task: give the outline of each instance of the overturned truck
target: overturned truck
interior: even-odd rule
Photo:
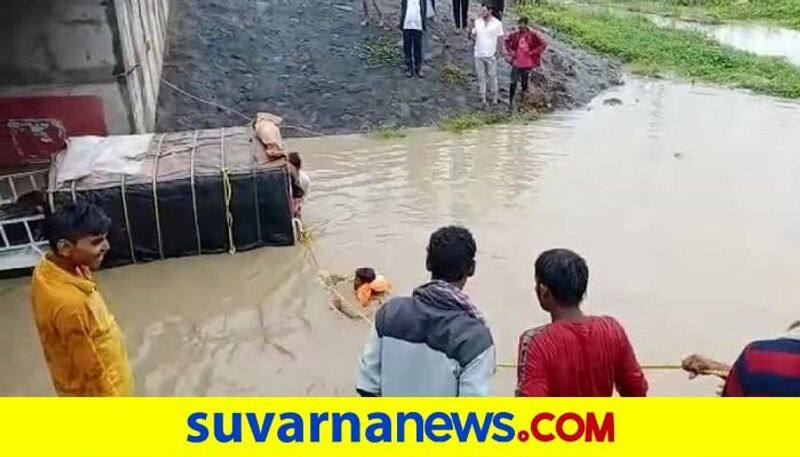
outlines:
[[[293,171],[282,154],[270,154],[251,126],[170,133],[106,137],[80,137],[71,139],[68,147],[56,156],[49,173],[48,196],[51,208],[57,208],[66,202],[84,200],[97,204],[112,218],[113,226],[109,236],[111,249],[106,258],[106,267],[173,257],[247,250],[263,246],[283,246],[295,244],[292,210],[291,179]]]

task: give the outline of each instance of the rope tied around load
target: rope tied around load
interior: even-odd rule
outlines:
[[[236,254],[236,247],[234,241],[233,229],[234,219],[231,210],[232,189],[229,175],[229,171],[226,167],[221,169],[223,185],[223,189],[227,228],[227,233],[229,245],[229,254]]]
[[[229,170],[226,165],[224,141],[225,141],[225,129],[224,127],[220,129],[220,169],[223,187],[223,200],[225,208],[228,241],[229,245],[228,254],[236,254],[236,247],[234,242],[233,227],[234,220],[231,210],[232,188],[230,180]]]

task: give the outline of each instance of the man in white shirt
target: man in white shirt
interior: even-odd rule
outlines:
[[[484,106],[487,102],[486,95],[487,78],[492,91],[492,103],[497,104],[499,100],[499,90],[497,76],[497,64],[496,53],[498,41],[504,36],[502,22],[494,17],[490,6],[485,3],[481,6],[479,18],[471,20],[468,32],[469,36],[475,40],[474,54],[476,70],[479,86],[479,93]]]
[[[400,20],[400,27],[403,31],[404,50],[406,66],[406,76],[410,78],[413,76],[422,77],[421,71],[422,61],[422,35],[425,28],[427,16],[427,0],[402,0]]]

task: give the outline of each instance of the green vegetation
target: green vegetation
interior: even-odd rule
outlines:
[[[462,67],[452,63],[447,63],[438,70],[438,76],[440,81],[446,84],[457,85],[465,85],[470,83],[471,77]]]
[[[774,23],[779,25],[796,29],[800,29],[800,1],[796,0],[588,0],[589,3],[613,5],[635,11],[655,13],[708,22],[718,22],[722,20],[754,20]]]
[[[403,127],[393,126],[382,126],[372,129],[368,132],[368,136],[372,138],[384,140],[401,138],[405,138],[408,134],[407,129]]]
[[[402,65],[403,61],[403,57],[401,52],[396,45],[396,39],[388,36],[380,36],[366,42],[362,47],[363,54],[368,64],[373,66],[398,67]]]
[[[461,133],[487,126],[501,124],[525,124],[538,119],[539,115],[536,111],[525,111],[517,113],[510,113],[504,110],[502,111],[480,111],[466,112],[450,115],[440,120],[439,125],[440,129],[454,133]]]
[[[781,58],[759,56],[725,46],[697,32],[660,27],[644,18],[591,11],[584,8],[542,4],[520,7],[520,13],[527,15],[537,22],[569,36],[579,44],[616,57],[630,65],[634,71],[650,75],[672,74],[714,83],[749,89],[761,93],[791,98],[800,98],[800,69]]]

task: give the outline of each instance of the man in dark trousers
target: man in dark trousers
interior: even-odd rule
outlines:
[[[468,23],[467,18],[468,18],[469,0],[452,0],[452,4],[455,27],[458,29],[462,29],[467,27]]]
[[[401,0],[400,28],[403,32],[404,49],[406,68],[406,77],[422,77],[421,67],[422,65],[422,36],[423,32],[426,28],[427,10],[427,0]]]
[[[541,56],[547,45],[545,41],[535,32],[528,27],[528,19],[523,16],[518,19],[518,29],[512,34],[505,39],[504,53],[512,67],[509,92],[510,96],[509,101],[509,108],[513,109],[517,84],[521,82],[522,98],[523,100],[528,88],[531,70],[538,67],[541,61]]]

